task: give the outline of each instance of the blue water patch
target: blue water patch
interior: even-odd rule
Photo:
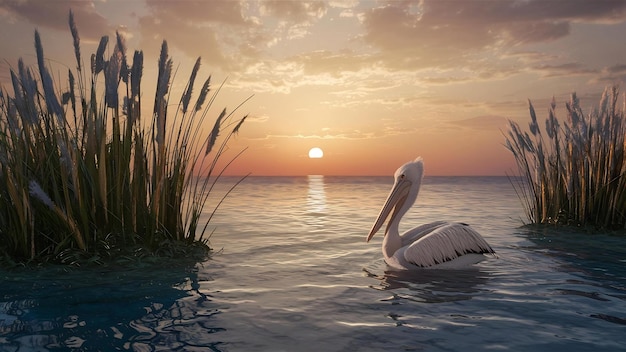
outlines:
[[[33,350],[37,351],[54,350],[152,350],[157,346],[168,349],[174,349],[189,345],[204,347],[215,350],[220,343],[218,339],[202,338],[222,329],[210,324],[210,317],[220,312],[206,294],[198,292],[198,275],[196,269],[155,264],[134,268],[68,268],[50,267],[42,269],[28,269],[0,273],[4,285],[0,293],[0,351]]]

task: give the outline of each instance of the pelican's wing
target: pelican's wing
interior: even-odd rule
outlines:
[[[404,258],[411,263],[421,267],[427,267],[449,261],[469,253],[483,254],[495,252],[482,237],[482,236],[468,225],[461,223],[449,223],[438,227],[428,234],[418,239],[406,248],[404,252]]]
[[[407,231],[400,236],[402,241],[402,247],[408,246],[416,241],[420,238],[428,235],[439,228],[450,224],[449,222],[443,221],[434,222],[423,224]]]

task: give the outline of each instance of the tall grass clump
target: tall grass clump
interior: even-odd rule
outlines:
[[[0,255],[14,263],[43,259],[74,261],[78,253],[94,260],[132,250],[166,254],[181,245],[197,245],[208,250],[207,223],[200,224],[200,216],[211,192],[225,169],[239,154],[219,164],[228,142],[238,131],[246,117],[236,118],[225,109],[217,112],[217,117],[206,134],[202,133],[219,89],[211,93],[209,76],[194,99],[193,94],[200,65],[198,58],[178,104],[170,104],[170,85],[174,77],[173,62],[168,53],[167,43],[163,41],[158,62],[158,76],[152,110],[143,109],[142,98],[143,51],[135,51],[129,63],[124,37],[118,33],[110,45],[108,36],[102,37],[97,50],[86,67],[82,61],[79,36],[71,11],[69,23],[76,60],[76,69],[67,71],[67,86],[60,91],[46,63],[40,34],[35,30],[36,68],[27,67],[21,59],[10,73],[13,93],[0,89]],[[112,43],[111,55],[105,58],[105,53]]]
[[[533,105],[529,100],[530,118],[529,131],[523,131],[517,123],[510,121],[510,129],[506,138],[506,146],[512,153],[515,158],[521,179],[514,183],[518,195],[522,201],[528,218],[531,223],[546,223],[593,227],[605,229],[624,229],[626,225],[626,157],[624,109],[618,108],[619,90],[616,86],[604,90],[599,106],[588,114],[583,114],[578,98],[574,92],[566,105],[566,117],[562,121],[557,118],[554,97],[549,107],[548,116],[543,127],[539,124]]]

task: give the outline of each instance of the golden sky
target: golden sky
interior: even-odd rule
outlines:
[[[16,67],[18,57],[34,65],[33,30],[41,31],[45,54],[60,77],[75,66],[71,37],[67,23],[69,8],[73,10],[81,39],[82,55],[88,59],[103,34],[114,38],[116,29],[125,35],[129,51],[144,50],[144,81],[155,76],[161,41],[167,40],[178,73],[173,88],[182,90],[196,58],[202,56],[201,79],[211,74],[214,82],[227,81],[216,102],[216,116],[223,107],[232,109],[249,96],[255,96],[237,112],[250,115],[230,150],[248,149],[229,170],[229,174],[278,175],[390,175],[401,164],[420,155],[424,157],[427,175],[503,175],[514,171],[513,158],[503,145],[507,118],[528,124],[528,98],[533,102],[540,118],[546,118],[549,102],[555,96],[562,118],[570,92],[577,92],[586,111],[595,108],[604,87],[623,82],[626,75],[626,1],[552,0],[293,1],[99,0],[0,0],[0,79],[5,89],[10,67]],[[325,157],[311,160],[307,154],[311,147],[322,147]]]

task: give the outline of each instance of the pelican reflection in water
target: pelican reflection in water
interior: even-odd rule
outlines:
[[[399,231],[399,222],[403,216],[414,204],[419,192],[423,176],[423,164],[422,157],[418,158],[403,165],[394,174],[395,181],[393,187],[386,201],[367,238],[368,243],[390,215],[382,245],[382,250],[386,264],[395,269],[408,270],[426,268],[457,268],[474,264],[484,259],[486,254],[496,255],[494,251],[481,235],[468,225],[463,223],[439,221],[422,225],[407,231],[400,236]]]

